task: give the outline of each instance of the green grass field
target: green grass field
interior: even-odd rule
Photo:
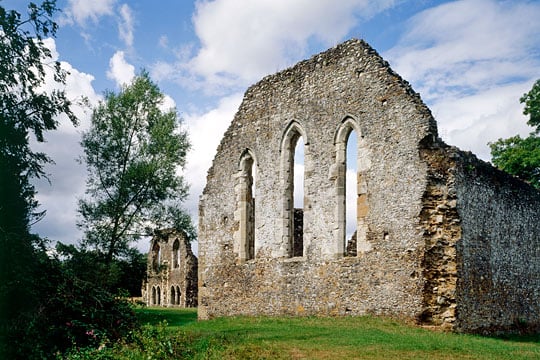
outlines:
[[[85,355],[74,356],[70,359],[513,359],[540,359],[540,336],[494,338],[438,332],[404,324],[390,319],[370,317],[309,318],[287,318],[245,317],[223,318],[206,321],[197,321],[196,310],[192,309],[141,308],[136,311],[142,323],[146,324],[144,332],[134,344],[116,344],[100,352],[93,351]]]
[[[193,342],[189,345],[201,351],[195,358],[213,358],[236,359],[240,358],[263,359],[515,359],[540,359],[540,336],[518,337],[499,339],[476,336],[437,332],[403,324],[389,319],[369,317],[311,318],[254,318],[246,317],[224,318],[207,321],[197,321],[195,310],[190,310],[146,308],[138,310],[138,315],[144,323],[155,325],[164,320],[168,322],[167,330],[172,336],[181,333]]]

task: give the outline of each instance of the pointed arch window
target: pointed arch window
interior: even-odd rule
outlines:
[[[157,291],[155,286],[153,286],[152,289],[152,298],[151,303],[152,305],[156,305],[157,303]]]
[[[152,268],[155,272],[159,272],[161,263],[161,250],[158,242],[156,241],[155,241],[152,247]]]
[[[351,117],[347,117],[343,121],[337,131],[335,139],[337,174],[336,180],[337,208],[337,218],[338,228],[336,237],[337,247],[337,253],[346,256],[357,256],[358,242],[364,242],[367,231],[367,225],[365,220],[368,211],[367,192],[367,184],[365,174],[369,166],[369,161],[361,133],[355,120]]]
[[[241,154],[237,183],[237,210],[236,217],[239,223],[239,227],[236,235],[237,249],[240,260],[243,261],[254,259],[255,255],[255,214],[256,200],[255,196],[256,192],[256,163],[255,158],[251,150],[247,149]]]
[[[304,131],[298,122],[292,121],[286,129],[282,139],[281,149],[283,189],[283,233],[285,252],[288,257],[295,257],[304,255],[304,188],[304,166],[308,152],[308,143],[306,135]]]
[[[172,254],[172,264],[173,268],[179,268],[180,263],[179,265],[180,258],[179,253],[180,243],[178,239],[175,239],[174,243],[173,241]]]
[[[170,299],[170,303],[171,305],[175,305],[176,303],[176,291],[174,286],[171,286],[170,297],[171,297]]]

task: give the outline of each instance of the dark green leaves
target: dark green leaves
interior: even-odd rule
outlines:
[[[490,145],[493,164],[499,168],[528,182],[533,186],[540,190],[540,138],[538,134],[540,131],[540,80],[537,80],[530,91],[520,98],[520,102],[525,104],[523,113],[530,116],[527,123],[537,129],[526,138],[522,138],[518,135],[507,139],[500,139]]]
[[[540,189],[540,138],[533,133],[526,138],[522,138],[518,135],[507,139],[500,139],[494,143],[489,144],[491,149],[492,161],[495,166],[530,183],[535,187]]]
[[[536,127],[536,133],[540,133],[540,79],[535,82],[535,83],[530,91],[522,96],[519,101],[525,105],[523,113],[525,115],[529,115],[529,119],[527,123],[531,126]]]

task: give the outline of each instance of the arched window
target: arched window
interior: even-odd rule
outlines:
[[[170,302],[169,300],[170,305],[176,305],[176,291],[174,286],[171,286],[170,294]]]
[[[175,304],[180,305],[181,305],[181,294],[180,287],[178,286],[176,286],[176,289],[177,303]]]
[[[345,255],[351,256],[356,255],[357,224],[358,192],[357,153],[357,135],[354,129],[349,132],[346,142],[345,183]]]
[[[356,122],[352,117],[347,117],[342,122],[336,133],[335,141],[337,174],[335,179],[337,199],[337,217],[338,229],[336,234],[337,253],[347,256],[357,256],[358,243],[365,242],[367,227],[365,220],[368,210],[366,172],[370,166],[370,162],[367,149]]]
[[[180,264],[179,263],[180,258],[179,253],[179,245],[180,243],[178,239],[175,239],[172,250],[172,263],[173,268],[178,268]]]
[[[160,305],[161,305],[161,291],[159,285],[156,290],[157,296],[157,303],[155,304]]]
[[[236,218],[239,223],[239,227],[236,235],[237,249],[241,262],[255,258],[255,193],[256,163],[253,153],[247,148],[242,154],[240,161],[237,186],[237,209]]]
[[[286,253],[289,257],[303,256],[304,252],[304,210],[303,206],[304,200],[304,165],[307,154],[307,138],[301,126],[294,120],[285,130],[281,146],[282,175],[283,181],[283,234],[285,239]]]
[[[154,285],[152,288],[152,294],[151,305],[156,305],[157,303],[157,293],[156,288]]]
[[[152,247],[152,267],[155,272],[159,272],[160,268],[161,258],[161,252],[160,247],[157,241],[155,241]]]

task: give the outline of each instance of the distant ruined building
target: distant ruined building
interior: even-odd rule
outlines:
[[[142,293],[144,302],[149,306],[158,306],[197,307],[197,259],[192,252],[190,243],[184,233],[173,229],[166,230],[158,230],[152,238],[148,255],[147,278],[142,287]]]
[[[220,145],[208,174],[199,209],[199,315],[201,319],[234,315],[387,315],[465,332],[491,333],[512,330],[525,325],[534,330],[540,322],[540,192],[478,159],[472,154],[447,145],[438,137],[436,121],[418,95],[366,42],[350,40],[276,74],[265,78],[247,90],[242,103]],[[295,147],[300,142],[304,147],[303,207],[294,206]],[[356,135],[356,188],[353,194],[346,194],[347,162],[347,147],[351,134]],[[346,235],[348,207],[345,200],[351,195],[356,208],[353,235]]]

